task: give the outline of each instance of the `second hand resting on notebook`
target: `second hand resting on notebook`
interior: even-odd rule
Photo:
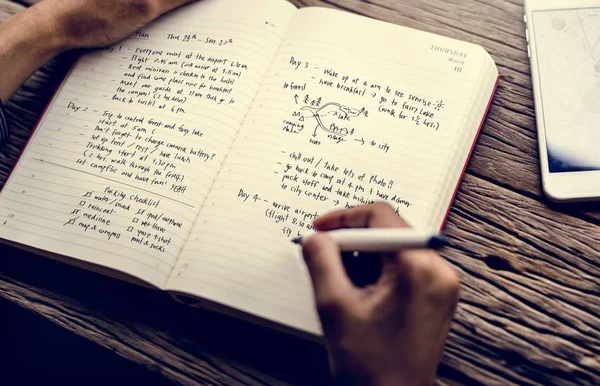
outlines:
[[[123,39],[166,12],[196,0],[105,0],[101,1],[85,0],[66,1],[62,0],[45,0],[0,24],[0,96],[0,100],[6,102],[24,81],[34,72],[53,57],[67,50],[108,46]]]
[[[304,255],[312,278],[316,300],[330,354],[332,369],[336,378],[344,384],[365,385],[427,385],[432,383],[448,332],[458,297],[458,280],[456,274],[435,252],[418,250],[390,254],[386,256],[381,277],[375,285],[360,289],[352,284],[344,270],[338,246],[324,234],[313,236],[304,243]],[[57,54],[69,49],[104,46],[115,43],[167,11],[187,3],[192,0],[114,0],[101,1],[80,0],[45,0],[0,25],[0,100],[7,101],[18,87],[40,66]],[[407,224],[386,204],[377,204],[332,213],[316,220],[315,227],[321,231],[352,227],[403,227]]]

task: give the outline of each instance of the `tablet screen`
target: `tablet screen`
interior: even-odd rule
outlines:
[[[535,39],[539,79],[542,101],[541,112],[538,105],[538,120],[542,114],[547,143],[550,173],[600,170],[600,8],[587,8],[546,11],[534,11],[532,20]]]

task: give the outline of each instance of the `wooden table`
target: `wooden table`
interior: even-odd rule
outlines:
[[[556,385],[600,384],[600,210],[598,204],[559,206],[550,204],[541,193],[532,92],[524,29],[522,0],[370,0],[293,0],[298,6],[313,5],[335,7],[482,45],[492,54],[501,71],[501,82],[446,227],[454,245],[443,253],[462,276],[462,297],[439,371],[438,384]],[[270,385],[275,384],[308,385],[329,383],[324,350],[316,345],[207,312],[194,310],[173,302],[167,295],[140,288],[7,248],[0,248],[0,296],[94,342],[184,385]],[[8,110],[15,132],[8,145],[0,150],[0,183],[4,182],[36,120],[70,59],[65,57],[37,74],[15,97]]]

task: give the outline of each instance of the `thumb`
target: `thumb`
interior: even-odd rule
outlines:
[[[336,313],[344,311],[353,295],[355,289],[346,272],[342,259],[338,245],[333,240],[323,233],[318,233],[303,241],[303,255],[312,280],[316,304],[320,312],[332,312]]]

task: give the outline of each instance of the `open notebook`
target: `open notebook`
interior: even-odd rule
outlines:
[[[308,277],[298,249],[289,239],[311,231],[311,221],[322,212],[386,199],[416,228],[441,228],[496,86],[499,73],[489,55],[479,46],[328,9],[310,7],[298,10],[285,0],[205,0],[172,12],[118,45],[82,56],[64,81],[44,115],[0,197],[0,239],[8,243],[96,271],[201,299],[209,306],[243,317],[311,335],[321,334]]]

